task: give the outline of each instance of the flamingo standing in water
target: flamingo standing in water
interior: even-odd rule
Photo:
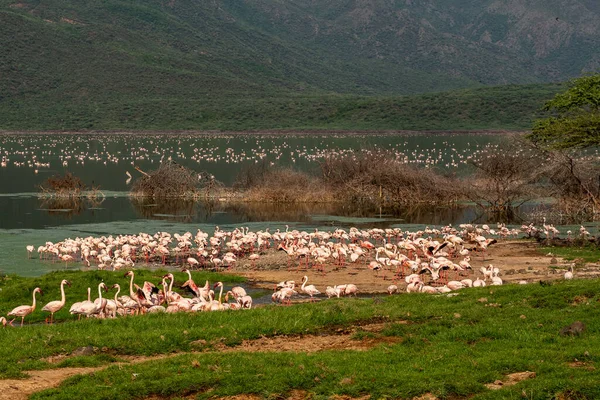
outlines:
[[[313,299],[314,301],[313,296],[322,293],[313,285],[306,285],[307,281],[308,283],[308,278],[309,277],[305,276],[303,278],[303,282],[301,288],[302,291],[310,296],[310,300],[312,303]]]
[[[41,310],[44,311],[51,312],[51,316],[50,323],[51,325],[53,322],[53,317],[54,313],[62,309],[66,303],[66,299],[64,289],[64,285],[71,286],[70,282],[66,280],[62,280],[60,285],[61,295],[61,300],[52,301],[46,304]],[[46,321],[47,323],[47,318]]]
[[[22,319],[21,323],[21,327],[23,326],[24,318],[35,310],[36,306],[36,296],[35,298],[36,293],[40,293],[40,295],[44,295],[42,291],[38,286],[33,291],[33,304],[30,306],[26,305],[22,305],[15,308],[10,312],[9,311],[8,316],[12,316],[16,317],[9,322],[12,327],[13,320],[20,316]]]

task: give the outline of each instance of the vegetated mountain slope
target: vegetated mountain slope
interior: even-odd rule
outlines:
[[[235,130],[264,130],[275,129],[298,130],[310,129],[373,130],[447,130],[498,129],[529,129],[534,119],[540,117],[539,111],[541,106],[562,88],[559,84],[536,84],[530,85],[502,86],[405,96],[316,95],[237,98],[219,97],[192,98],[188,99],[146,97],[138,99],[117,98],[106,102],[41,103],[33,100],[0,105],[1,125],[6,130]]]
[[[367,60],[376,65],[398,65],[406,68],[468,79],[487,84],[520,83],[564,80],[600,68],[600,6],[596,0],[460,0],[456,1],[434,0],[333,0],[325,2],[302,0],[275,5],[271,0],[237,1],[238,6],[255,10],[239,12],[252,17],[254,23],[263,25],[271,32],[280,32],[282,27],[293,26],[284,31],[292,37],[300,37],[310,45],[332,51],[344,59]]]
[[[327,104],[381,104],[379,99],[364,99],[354,96],[390,96],[476,87],[482,84],[523,83],[561,80],[598,67],[598,7],[591,0],[533,0],[524,4],[508,0],[456,1],[428,0],[418,1],[348,0],[316,1],[238,0],[193,1],[189,0],[77,0],[0,0],[0,128],[9,129],[178,129],[235,127],[239,129],[256,127],[311,126],[310,120],[320,120],[319,126],[336,126],[323,114],[309,115],[320,98]],[[533,90],[537,101],[526,109],[539,106],[553,89]],[[289,103],[303,107],[293,119],[283,111]]]

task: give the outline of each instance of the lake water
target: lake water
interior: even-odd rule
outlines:
[[[468,157],[505,139],[503,135],[475,134],[421,134],[305,134],[285,135],[263,134],[162,134],[115,134],[109,135],[91,134],[77,135],[43,134],[0,134],[0,270],[34,277],[58,266],[36,260],[27,260],[25,246],[31,244],[36,247],[48,241],[56,242],[68,237],[164,231],[179,232],[202,230],[212,232],[216,224],[225,229],[247,225],[250,229],[283,228],[287,224],[299,230],[346,228],[353,226],[372,227],[400,226],[408,229],[471,222],[488,222],[475,206],[430,209],[402,210],[389,215],[383,210],[363,210],[350,205],[242,205],[177,202],[162,204],[132,202],[129,198],[126,171],[135,177],[134,165],[146,171],[157,168],[161,161],[169,159],[199,171],[206,171],[225,184],[231,185],[242,168],[260,160],[280,166],[292,167],[303,170],[318,170],[318,162],[328,155],[377,148],[392,150],[406,163],[424,165],[460,174],[466,167]],[[106,197],[94,202],[85,200],[77,204],[57,204],[38,198],[37,187],[49,177],[68,171],[81,178],[85,184],[99,186]]]
[[[464,167],[467,157],[501,141],[504,136],[479,133],[465,134],[299,134],[289,135],[261,134],[155,134],[151,135],[135,134],[102,135],[96,134],[69,135],[51,134],[22,134],[18,135],[0,134],[0,181],[1,193],[25,193],[36,192],[39,185],[50,176],[68,171],[81,178],[86,185],[98,185],[103,191],[129,191],[126,181],[126,170],[135,176],[134,164],[144,170],[156,169],[161,161],[170,159],[196,170],[209,172],[226,185],[233,183],[240,169],[261,160],[281,166],[307,170],[318,170],[318,161],[330,154],[337,154],[364,149],[387,149],[393,151],[405,162],[452,170]]]

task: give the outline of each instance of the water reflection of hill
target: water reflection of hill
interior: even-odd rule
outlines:
[[[137,214],[142,217],[147,219],[168,220],[174,220],[182,222],[190,222],[194,221],[201,222],[205,222],[210,215],[210,209],[203,206],[205,204],[192,200],[176,199],[176,198],[156,200],[145,198],[132,198],[131,203]]]
[[[66,197],[40,197],[39,199],[38,206],[40,210],[45,210],[49,215],[53,215],[70,219],[74,216],[78,215],[87,210],[93,208],[99,208],[104,201],[104,198],[93,198],[73,196]]]
[[[159,201],[152,200],[132,199],[125,196],[109,196],[101,201],[93,202],[86,198],[81,199],[22,197],[12,197],[0,196],[0,208],[5,216],[1,222],[0,229],[34,228],[76,223],[101,223],[117,221],[132,221],[142,219],[170,221],[174,223],[196,223],[214,225],[242,224],[249,222],[299,223],[306,225],[342,227],[355,226],[370,226],[387,227],[391,225],[414,224],[437,226],[449,224],[472,223],[488,223],[503,222],[495,216],[487,215],[475,206],[459,205],[452,207],[421,207],[386,209],[360,206],[356,204],[287,204],[231,202],[199,202],[174,199]],[[518,215],[527,215],[535,210],[535,205],[521,207],[515,220],[506,222],[521,224]]]

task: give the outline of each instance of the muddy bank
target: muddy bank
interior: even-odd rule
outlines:
[[[286,252],[270,250],[253,264],[243,259],[236,268],[226,272],[245,276],[254,287],[273,290],[275,284],[282,281],[294,280],[299,287],[305,274],[309,279],[308,284],[313,284],[323,293],[318,297],[324,297],[325,287],[350,283],[357,285],[361,294],[383,294],[391,283],[398,284],[400,292],[407,286],[403,279],[396,279],[392,270],[375,272],[366,267],[374,255],[355,263],[346,263],[342,266],[329,264],[324,265],[325,274],[313,267],[307,268],[305,261],[300,262],[287,256]],[[545,255],[540,252],[538,243],[524,240],[504,240],[489,247],[485,255],[481,253],[472,255],[470,264],[474,268],[462,275],[450,273],[449,279],[470,279],[483,278],[480,268],[491,264],[500,269],[500,276],[505,284],[516,283],[523,281],[530,283],[546,280],[561,279],[571,263],[551,255]],[[600,267],[590,264],[577,270],[575,278],[594,278],[600,276]],[[430,276],[424,276],[427,283]]]

